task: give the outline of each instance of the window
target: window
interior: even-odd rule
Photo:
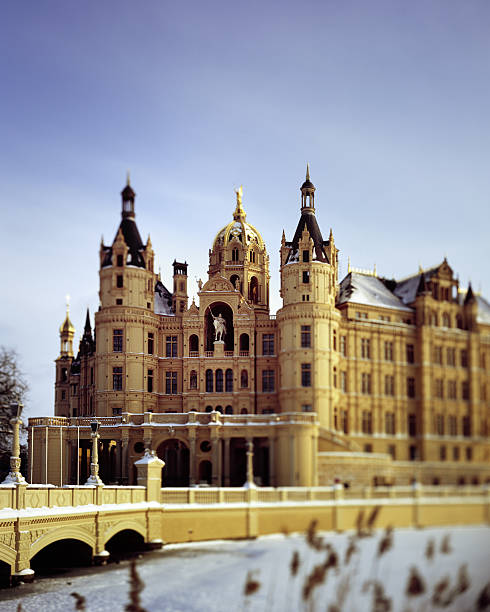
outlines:
[[[309,301],[310,297],[309,295],[302,295],[302,301]]]
[[[462,419],[462,424],[463,436],[468,437],[472,436],[471,435],[471,421],[470,416],[464,416]]]
[[[457,384],[455,380],[451,380],[449,381],[448,382],[448,398],[453,400],[457,398]]]
[[[449,431],[449,435],[454,436],[458,435],[457,434],[457,417],[451,414],[448,418]]]
[[[250,251],[250,262],[255,263],[255,253],[252,249],[252,251]]]
[[[246,370],[242,370],[241,373],[240,380],[241,384],[241,388],[248,388],[248,371]]]
[[[302,363],[301,366],[301,385],[304,387],[310,387],[311,385],[311,364],[307,363]]]
[[[417,447],[414,445],[410,445],[409,450],[409,460],[413,461],[417,460]]]
[[[177,336],[166,336],[166,357],[176,357],[177,355]]]
[[[117,329],[113,330],[113,351],[116,352],[122,352],[123,350],[123,330],[121,329]]]
[[[439,450],[440,452],[440,460],[445,462],[447,453],[446,452],[446,446],[442,445]]]
[[[197,372],[194,370],[193,369],[190,373],[190,385],[189,383],[190,389],[197,389]]]
[[[176,395],[177,393],[177,372],[166,372],[166,388],[165,393],[168,395]]]
[[[347,373],[346,371],[342,371],[340,372],[340,376],[341,388],[342,392],[347,393]]]
[[[396,449],[395,445],[388,445],[387,450],[387,452],[391,457],[394,461],[396,458]]]
[[[447,365],[450,366],[455,366],[456,362],[456,353],[455,348],[447,348]]]
[[[470,447],[466,447],[466,459],[467,461],[471,461],[472,459],[472,448]]]
[[[211,369],[207,369],[205,374],[206,382],[206,392],[213,392],[213,373]]]
[[[442,399],[444,394],[443,393],[443,380],[438,378],[439,379],[435,379],[434,384],[434,393],[436,398]]]
[[[118,254],[117,257],[117,265],[118,267],[122,267],[123,265],[123,256],[122,254]]]
[[[417,432],[416,431],[416,415],[414,414],[409,414],[408,417],[408,435],[411,437],[415,437]]]
[[[385,378],[385,395],[390,396],[394,396],[395,394],[395,380],[393,375],[386,375]]]
[[[67,368],[62,368],[61,371],[61,382],[66,382],[68,379]]]
[[[262,370],[262,392],[274,392],[275,386],[275,374],[274,370]]]
[[[263,355],[274,355],[274,334],[263,334],[262,339],[262,343]]]
[[[232,369],[227,369],[225,373],[225,390],[228,394],[229,393],[233,392],[233,373]]]
[[[232,253],[232,261],[237,262],[239,261],[239,253],[238,248],[233,248]]]
[[[117,275],[116,278],[116,287],[118,288],[122,288],[123,286],[123,275]]]
[[[449,328],[451,327],[450,318],[448,314],[447,313],[443,313],[442,318],[442,326],[444,327]]]
[[[458,461],[460,457],[459,447],[455,446],[454,448],[453,446],[453,459],[454,461]]]
[[[113,367],[113,390],[119,391],[122,390],[123,386],[122,375],[122,367]]]
[[[148,354],[151,354],[151,356],[154,352],[154,333],[149,332],[148,335],[148,345],[147,343],[148,349]]]
[[[415,398],[415,378],[411,377],[407,377],[407,396],[410,398]]]
[[[469,382],[467,381],[463,381],[461,386],[462,388],[462,399],[464,400],[468,400],[470,399],[470,395]]]
[[[407,363],[414,363],[415,359],[414,358],[414,345],[412,344],[407,344],[406,347],[406,359]]]
[[[364,410],[366,411],[362,411],[362,432],[365,434],[372,434],[372,413],[369,411]]]
[[[302,282],[306,284],[307,283],[309,283],[310,279],[310,275],[309,271],[303,271],[302,274]]]
[[[147,389],[149,393],[153,392],[153,371],[152,369],[148,369],[147,376]]]
[[[340,352],[345,358],[347,355],[347,341],[346,336],[340,336]]]
[[[334,329],[333,333],[333,337],[332,342],[333,350],[336,351],[337,351],[337,333]]]
[[[65,400],[66,398],[66,392],[67,391],[63,390],[61,392],[61,400]]]
[[[302,348],[306,348],[311,347],[311,327],[306,325],[302,325],[301,328],[301,346]]]
[[[386,315],[380,315],[379,318],[379,320],[386,322],[390,322],[391,321],[391,317]]]
[[[460,354],[460,359],[461,367],[468,367],[468,354],[467,350],[463,349]]]
[[[372,453],[373,451],[372,444],[368,443],[369,444],[365,444],[363,448],[363,452],[368,453]]]
[[[220,393],[223,392],[223,373],[222,369],[217,369],[215,373],[215,391]]]
[[[435,431],[436,435],[443,436],[444,434],[444,418],[442,414],[437,414],[435,417]]]
[[[370,343],[370,339],[365,338],[361,338],[361,357],[364,359],[370,359],[371,357],[371,353],[370,348],[371,344]]]
[[[233,407],[231,405],[227,405],[229,406],[226,406],[225,410],[225,414],[233,414]]]
[[[365,312],[356,312],[356,318],[361,319],[366,319],[368,318],[368,314]]]
[[[312,406],[313,405],[307,404],[303,405],[302,406],[302,412],[311,412],[313,411]]]
[[[442,347],[440,346],[435,346],[434,349],[434,363],[441,365],[442,365]]]
[[[239,344],[239,350],[248,352],[249,350],[249,335],[245,333],[244,333],[240,335]]]
[[[384,343],[384,352],[385,360],[388,361],[393,361],[394,350],[393,349],[393,342],[389,341]]]
[[[361,393],[364,394],[371,394],[371,374],[369,373],[362,373],[361,382]]]
[[[310,255],[309,250],[303,250],[302,254],[303,262],[307,263],[308,262],[309,262]]]
[[[195,353],[198,353],[199,349],[199,339],[197,335],[196,334],[192,334],[189,338],[189,349],[190,353],[194,353],[195,354],[189,356],[199,356]]]
[[[340,411],[341,425],[341,429],[345,435],[349,433],[348,420],[348,411],[346,410],[342,410]]]
[[[385,412],[385,433],[387,434],[394,435],[395,433],[395,414],[391,412],[387,412],[386,414]]]

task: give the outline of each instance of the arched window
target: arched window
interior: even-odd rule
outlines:
[[[249,335],[245,333],[244,333],[240,335],[239,351],[249,351]]]
[[[233,410],[232,406],[228,405],[229,406],[226,406],[225,410],[225,414],[233,414]]]
[[[223,392],[223,373],[222,369],[217,369],[215,375],[215,391],[218,392]]]
[[[213,411],[213,410],[212,406],[206,406],[205,411],[206,412],[208,413]]]
[[[232,369],[227,369],[225,375],[225,390],[228,394],[229,393],[233,392],[233,373]]]
[[[197,389],[197,372],[194,370],[193,369],[190,373],[190,385],[189,383],[190,389]]]
[[[198,352],[199,350],[199,339],[197,335],[196,334],[192,334],[189,338],[189,351],[192,352]]]
[[[248,371],[246,370],[242,370],[241,373],[241,388],[248,388]]]
[[[219,406],[216,406],[215,411],[219,412],[219,413],[223,414],[223,409],[221,405],[217,405]]]
[[[456,324],[458,329],[463,329],[463,321],[462,316],[458,314],[456,317]]]
[[[437,313],[434,311],[433,310],[431,317],[431,325],[434,326],[438,326],[438,320]]]
[[[450,318],[448,313],[443,313],[442,318],[442,326],[448,328],[450,328],[451,327]]]
[[[207,369],[209,370],[206,370],[206,392],[213,392],[213,373],[211,369]]]
[[[250,281],[250,285],[249,300],[253,303],[258,303],[259,296],[258,295],[258,282],[257,277],[253,276]]]
[[[248,414],[248,410],[246,408],[242,408],[240,412],[240,414]]]

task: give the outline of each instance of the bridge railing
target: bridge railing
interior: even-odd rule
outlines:
[[[305,503],[340,500],[385,499],[389,498],[400,499],[418,497],[442,498],[447,497],[473,497],[490,496],[490,490],[483,485],[449,486],[424,486],[419,485],[415,487],[411,486],[387,487],[361,487],[344,489],[338,486],[314,487],[259,487],[254,490],[254,501],[263,503],[298,502]],[[161,504],[207,504],[230,503],[245,503],[250,501],[249,490],[237,487],[202,487],[170,488],[165,487],[161,489]]]

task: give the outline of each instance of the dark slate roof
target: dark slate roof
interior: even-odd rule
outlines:
[[[424,285],[438,270],[440,266],[437,266],[414,275],[397,282],[393,292],[397,296],[406,304],[410,304],[414,302],[416,297],[420,291],[422,280]]]
[[[121,229],[125,242],[129,250],[128,257],[126,264],[135,266],[145,268],[145,263],[142,254],[145,248],[143,244],[134,218],[128,217],[122,219],[118,230]],[[104,259],[103,266],[112,265],[112,247],[106,247],[106,254]],[[115,236],[114,242],[116,240],[118,231]]]
[[[155,288],[154,303],[154,310],[155,314],[174,315],[172,308],[173,295],[168,290],[161,281],[157,281]]]
[[[401,299],[394,295],[379,278],[356,272],[351,272],[340,282],[338,304],[348,303],[347,302],[361,305],[382,307],[390,309],[401,310],[407,312],[412,312],[412,309],[404,305]]]
[[[287,259],[286,263],[290,263],[299,260],[299,243],[305,226],[305,224],[314,243],[314,249],[315,253],[313,258],[314,260],[329,263],[327,255],[324,249],[325,246],[328,246],[329,241],[324,241],[315,215],[311,210],[302,212],[295,234],[291,243],[286,243],[291,249]]]

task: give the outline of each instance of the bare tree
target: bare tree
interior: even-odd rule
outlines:
[[[0,346],[0,483],[10,470],[9,462],[12,440],[12,427],[9,420],[16,415],[16,409],[11,405],[15,402],[23,403],[27,392],[28,388],[25,378],[19,367],[19,359],[15,350]],[[25,449],[21,449],[21,454],[25,454]]]

